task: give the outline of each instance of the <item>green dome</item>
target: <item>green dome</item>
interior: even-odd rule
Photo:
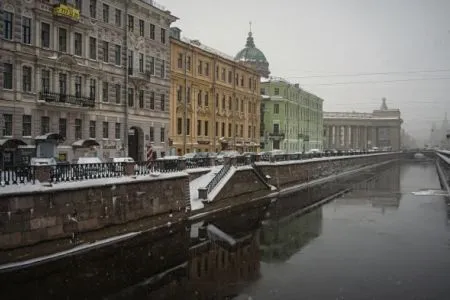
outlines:
[[[245,48],[238,52],[238,53],[235,57],[236,62],[237,61],[250,61],[263,62],[267,62],[267,60],[265,56],[262,51],[257,48],[256,48],[253,37],[251,32],[249,32],[249,34]]]
[[[269,68],[269,64],[265,56],[262,51],[256,48],[252,34],[250,30],[245,47],[245,48],[238,52],[239,53],[235,56],[235,60],[251,66],[263,77],[268,77],[270,73]]]

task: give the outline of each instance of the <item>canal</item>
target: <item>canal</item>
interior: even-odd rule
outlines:
[[[262,203],[237,213],[228,213],[206,217],[191,224],[172,225],[157,232],[150,232],[112,246],[92,251],[79,256],[6,274],[0,274],[0,299],[7,299],[279,299],[450,299],[450,231],[446,200],[440,188],[435,168],[432,163],[398,163],[375,174],[366,173],[351,181],[352,191],[309,212],[303,212],[302,208],[320,191],[307,190],[276,201]],[[322,190],[339,190],[345,183],[337,181],[323,186]]]

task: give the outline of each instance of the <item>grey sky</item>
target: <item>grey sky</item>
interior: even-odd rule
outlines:
[[[297,82],[307,90],[325,99],[324,108],[328,111],[370,111],[380,106],[382,97],[386,97],[389,108],[401,108],[405,128],[418,138],[428,138],[432,121],[440,123],[446,111],[450,114],[450,20],[450,0],[280,0],[276,1],[258,0],[230,0],[226,1],[204,0],[159,0],[162,4],[180,19],[174,24],[183,30],[183,34],[234,56],[245,44],[251,20],[256,45],[264,52],[269,62],[272,75],[286,78],[293,82]],[[438,72],[339,77],[301,78],[307,76],[418,71],[447,70]],[[379,83],[385,81],[419,79],[424,78],[431,80],[403,81]],[[348,84],[348,82],[377,81],[378,83]]]

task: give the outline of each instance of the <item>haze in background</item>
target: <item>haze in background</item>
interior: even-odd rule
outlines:
[[[316,94],[325,100],[324,107],[325,111],[364,111],[369,112],[380,107],[382,97],[386,97],[389,108],[401,108],[405,129],[417,139],[429,139],[432,121],[439,126],[446,111],[450,113],[450,17],[450,0],[316,0],[285,0],[269,1],[265,0],[225,1],[197,0],[159,0],[162,4],[181,20],[173,24],[183,30],[182,34],[234,56],[245,44],[251,20],[256,46],[264,52],[269,62],[272,75],[283,77],[292,82],[298,82],[303,88]],[[328,76],[346,74],[360,76]],[[390,73],[374,75],[372,73]]]

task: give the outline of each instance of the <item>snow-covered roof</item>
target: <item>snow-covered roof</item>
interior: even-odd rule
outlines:
[[[389,120],[400,119],[399,117],[395,116],[385,116],[387,117],[381,116],[376,116],[370,113],[349,112],[324,112],[323,114],[323,118],[326,119],[370,119]]]
[[[234,59],[233,57],[218,50],[203,44],[198,40],[187,38],[189,37],[182,37],[181,40],[182,41],[186,43],[201,49],[212,54],[218,55],[219,56],[225,59],[229,60],[234,61]]]

